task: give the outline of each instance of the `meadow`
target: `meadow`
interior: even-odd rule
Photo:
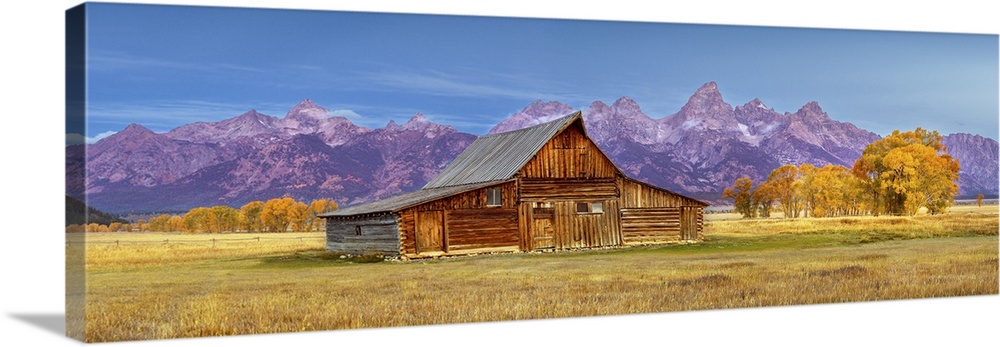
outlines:
[[[374,258],[344,257],[324,251],[323,233],[190,235],[154,233],[86,234],[86,341],[94,342],[491,321],[808,304],[998,294],[998,219],[996,206],[982,207],[955,206],[949,214],[908,217],[855,217],[787,220],[781,219],[755,220],[707,219],[703,243],[548,253],[516,253],[408,261],[384,261]]]

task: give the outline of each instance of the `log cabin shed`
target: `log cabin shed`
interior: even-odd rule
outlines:
[[[626,177],[587,135],[580,111],[549,122],[514,131],[479,137],[440,173],[420,190],[319,215],[327,222],[327,249],[333,252],[351,254],[378,254],[406,259],[478,253],[577,249],[677,242],[693,242],[702,240],[703,210],[708,204]]]

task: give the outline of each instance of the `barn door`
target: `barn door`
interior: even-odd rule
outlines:
[[[552,208],[533,208],[531,232],[532,234],[532,249],[549,249],[555,247],[554,237],[553,222],[554,212]]]
[[[416,249],[417,253],[437,252],[444,252],[443,211],[422,211],[417,213],[415,238],[416,244]]]

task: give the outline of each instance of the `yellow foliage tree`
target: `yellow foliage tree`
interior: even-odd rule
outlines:
[[[958,187],[955,182],[958,178],[959,162],[947,154],[946,148],[941,142],[941,136],[936,132],[918,128],[914,131],[902,132],[896,130],[890,135],[867,146],[859,159],[855,162],[852,172],[859,180],[871,204],[869,207],[872,214],[912,215],[922,207],[926,207],[929,213],[940,213],[952,205]]]
[[[736,213],[740,213],[745,218],[754,218],[756,215],[756,209],[754,205],[752,197],[753,191],[753,184],[750,178],[746,177],[743,177],[736,179],[732,187],[725,188],[722,197],[734,200],[734,209]]]
[[[174,215],[169,218],[167,224],[167,231],[172,231],[177,232],[185,230],[184,223],[184,218],[180,216]]]
[[[149,225],[150,231],[157,232],[163,232],[168,231],[168,222],[171,216],[166,214],[161,214],[154,217],[149,220]]]
[[[297,232],[304,232],[309,226],[309,218],[312,214],[309,208],[309,206],[302,202],[295,201],[288,206],[288,218],[292,231]]]
[[[208,222],[208,231],[217,233],[234,231],[238,228],[239,222],[239,211],[231,207],[222,205],[209,207],[208,212],[209,217]]]
[[[261,216],[265,203],[262,201],[252,201],[247,203],[240,208],[240,227],[248,232],[257,232],[262,231],[264,227]]]
[[[208,207],[197,207],[188,211],[183,217],[184,227],[185,231],[194,233],[195,232],[207,232],[211,231],[211,214]]]
[[[295,200],[289,197],[283,198],[276,198],[266,201],[261,212],[261,220],[267,232],[284,232],[288,230],[291,220],[290,212],[295,204]]]
[[[769,175],[767,181],[776,195],[774,200],[778,205],[779,209],[783,212],[785,218],[792,218],[799,217],[799,212],[801,209],[801,197],[799,193],[801,184],[798,179],[799,177],[799,169],[796,165],[784,165],[772,171]]]

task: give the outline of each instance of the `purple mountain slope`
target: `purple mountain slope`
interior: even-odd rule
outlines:
[[[226,205],[237,207],[250,201],[289,196],[299,200],[332,199],[345,206],[419,189],[477,138],[449,126],[433,123],[419,113],[403,124],[391,122],[382,128],[371,129],[358,126],[343,117],[332,116],[328,110],[306,99],[291,109],[282,119],[251,111],[223,121],[186,124],[160,135],[136,123],[94,144],[67,147],[68,195],[81,200],[85,194],[89,205],[110,212],[183,211],[197,206]],[[808,103],[795,112],[780,114],[757,98],[735,108],[726,102],[713,81],[699,88],[677,113],[656,119],[644,113],[639,104],[626,96],[609,105],[597,100],[583,110],[588,134],[623,171],[637,179],[709,201],[719,201],[719,193],[737,178],[746,175],[759,182],[781,164],[851,165],[867,144],[880,138],[875,134],[830,118],[815,101]],[[997,195],[997,141],[969,134],[951,134],[942,139],[951,154],[960,160],[960,196]],[[498,123],[489,133],[509,131],[539,124],[574,111],[571,106],[557,102],[536,101]],[[86,181],[75,179],[87,172]]]
[[[334,199],[344,205],[370,200],[420,188],[476,138],[472,135],[461,133],[451,127],[432,123],[419,114],[404,124],[374,130],[356,126],[343,117],[331,117],[325,109],[307,100],[295,106],[284,118],[276,118],[253,111],[219,122],[202,122],[185,125],[159,135],[136,123],[90,146],[86,154],[87,181],[68,193],[79,198],[86,194],[90,204],[112,212],[185,210],[197,206],[228,205],[237,207],[250,201],[286,196],[306,201],[321,198]],[[84,170],[82,160],[67,160],[67,173],[78,173]],[[66,151],[74,157],[83,155],[81,148]]]

